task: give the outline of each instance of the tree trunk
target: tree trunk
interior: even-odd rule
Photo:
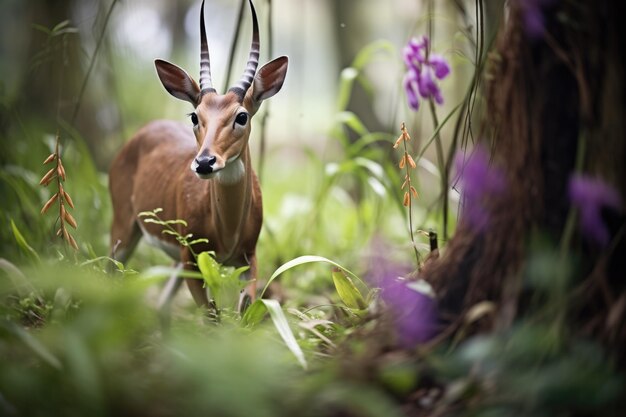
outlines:
[[[601,340],[618,355],[623,367],[625,352],[619,348],[626,342],[626,295],[623,276],[626,247],[623,210],[602,211],[612,239],[606,247],[599,247],[577,228],[572,241],[563,240],[570,208],[567,184],[575,170],[602,180],[617,189],[623,201],[626,194],[626,117],[626,100],[624,84],[626,65],[626,26],[621,22],[625,9],[623,2],[589,0],[581,2],[552,1],[540,10],[545,18],[545,33],[532,37],[524,24],[529,2],[511,1],[508,19],[501,27],[495,50],[487,67],[492,80],[487,93],[487,119],[483,121],[483,131],[489,134],[494,166],[504,171],[507,185],[503,192],[492,195],[486,203],[490,214],[488,228],[479,233],[462,222],[448,245],[444,256],[427,267],[422,273],[436,288],[445,320],[454,323],[470,308],[481,301],[490,300],[498,306],[497,319],[482,323],[478,331],[509,325],[515,317],[529,310],[524,270],[533,239],[540,235],[552,243],[552,249],[561,250],[564,244],[569,253],[576,255],[580,265],[574,272],[569,290],[568,319],[581,334]],[[581,143],[587,143],[581,153],[577,167],[577,155]]]

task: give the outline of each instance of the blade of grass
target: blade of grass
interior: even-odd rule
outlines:
[[[261,298],[265,292],[272,281],[277,277],[288,270],[301,265],[309,263],[326,263],[336,267],[344,271],[347,275],[356,280],[362,282],[362,280],[355,274],[346,268],[335,262],[326,258],[320,256],[310,255],[304,255],[287,262],[277,269],[268,280],[261,294]]]
[[[332,278],[337,292],[340,298],[349,308],[354,309],[362,310],[367,308],[367,305],[361,293],[348,276],[340,268],[334,268],[332,272]]]
[[[37,339],[31,334],[19,326],[13,323],[6,322],[1,325],[7,330],[14,335],[46,363],[58,370],[62,370],[63,367],[61,361],[55,356]]]
[[[29,245],[24,237],[17,227],[12,218],[10,221],[13,234],[19,246],[27,255],[31,256],[34,260],[39,261],[39,256],[37,252]]]
[[[307,369],[307,363],[303,352],[298,344],[281,307],[277,300],[269,299],[261,299],[260,301],[264,304],[278,332],[289,349],[294,355],[303,368]]]
[[[303,368],[307,370],[307,363],[302,350],[298,344],[292,331],[285,315],[278,301],[271,299],[258,299],[247,309],[242,319],[242,325],[248,327],[252,327],[259,323],[265,316],[268,312],[276,329],[288,348],[294,355]]]

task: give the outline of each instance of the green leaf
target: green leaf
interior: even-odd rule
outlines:
[[[378,163],[370,159],[361,157],[357,157],[353,160],[357,165],[362,167],[368,170],[375,177],[380,180],[385,178],[384,172],[384,168]]]
[[[364,67],[375,59],[378,54],[383,52],[388,54],[392,57],[394,57],[396,53],[396,49],[395,45],[391,42],[386,40],[380,40],[371,43],[367,45],[359,51],[352,63],[352,67],[354,67],[357,71],[361,71]]]
[[[360,292],[349,277],[339,268],[334,268],[332,272],[332,277],[335,287],[340,298],[348,308],[361,310],[368,308],[365,300]]]
[[[337,122],[344,124],[360,136],[363,136],[369,134],[368,130],[362,122],[357,115],[352,112],[346,111],[342,111],[337,116]]]
[[[175,224],[180,224],[186,227],[188,226],[187,222],[184,220],[180,219],[177,219],[173,220],[168,220],[164,221],[164,224],[170,225]]]
[[[85,266],[105,260],[110,262],[114,264],[117,269],[121,272],[125,272],[125,268],[123,263],[111,257],[107,256],[100,256],[86,261],[80,264],[81,267]]]
[[[358,71],[354,68],[348,67],[343,69],[340,76],[339,92],[338,94],[337,107],[340,112],[346,109],[349,102],[354,82],[358,75]]]
[[[351,157],[355,158],[362,153],[367,146],[373,143],[380,142],[391,142],[395,140],[397,136],[388,133],[380,132],[373,132],[367,134],[360,137],[353,143],[349,147],[347,151],[347,155]]]
[[[61,370],[63,367],[59,359],[55,356],[37,339],[31,334],[25,330],[23,328],[12,323],[7,322],[2,325],[12,333],[44,361],[57,370]]]
[[[420,159],[424,154],[428,148],[435,140],[440,131],[447,123],[455,112],[462,106],[462,102],[454,107],[439,124],[434,131],[431,136],[426,142],[422,149],[418,154],[415,159],[416,161]]]
[[[39,256],[37,252],[29,245],[17,227],[14,221],[11,219],[10,221],[13,234],[17,242],[19,247],[28,255],[32,257],[39,262]]]
[[[52,31],[48,28],[42,25],[38,24],[32,24],[32,26],[34,29],[39,31],[48,35],[52,35]]]
[[[219,309],[226,307],[236,309],[241,291],[247,283],[239,279],[240,275],[244,272],[249,269],[249,266],[244,266],[237,269],[230,267],[225,267],[218,263],[210,252],[203,252],[198,255],[198,266],[213,299]]]
[[[340,269],[344,271],[347,275],[356,280],[362,282],[362,280],[352,272],[346,268],[335,262],[326,258],[319,256],[309,255],[305,255],[291,260],[279,267],[272,275],[268,280],[262,292],[261,296],[263,295],[272,281],[277,277],[288,270],[293,268],[297,266],[309,263],[327,263]]]
[[[141,217],[156,217],[156,214],[158,209],[153,211],[144,211],[139,213],[138,216]]]
[[[70,21],[68,20],[64,20],[53,27],[52,32],[55,33],[69,26]]]
[[[206,284],[211,292],[211,296],[216,297],[219,291],[220,271],[220,267],[216,260],[207,252],[203,252],[198,255],[197,261],[199,269]]]
[[[238,281],[241,274],[249,270],[251,268],[248,266],[243,266],[234,270],[230,275],[230,279],[233,279]]]
[[[243,315],[241,320],[241,324],[245,327],[253,327],[260,323],[263,319],[267,313],[267,309],[261,299],[258,299],[248,307]]]
[[[201,238],[193,240],[187,243],[190,245],[194,245],[200,243],[209,243],[209,240],[205,238]]]
[[[269,299],[260,299],[259,301],[263,304],[269,313],[275,327],[288,348],[294,355],[303,368],[307,369],[307,363],[303,352],[298,344],[292,331],[289,325],[286,317],[280,305],[277,300]]]
[[[15,289],[20,297],[27,297],[28,294],[36,292],[36,290],[25,275],[18,267],[4,258],[0,258],[0,270],[6,271],[6,274],[11,281]]]

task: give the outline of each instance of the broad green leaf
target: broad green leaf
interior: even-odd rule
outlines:
[[[39,255],[27,242],[12,219],[10,221],[13,234],[17,242],[19,247],[28,255],[32,256],[35,260],[39,261]]]
[[[241,322],[244,327],[253,327],[260,323],[263,319],[267,313],[267,309],[261,299],[258,299],[248,307],[245,312],[242,318]]]
[[[275,327],[289,349],[294,355],[303,368],[307,369],[307,363],[303,352],[298,344],[292,331],[289,325],[286,317],[280,305],[277,300],[269,299],[259,299],[269,313]]]
[[[215,259],[207,252],[203,252],[198,255],[197,261],[199,269],[210,291],[212,296],[215,297],[219,291],[220,278],[219,265]]]
[[[201,252],[197,260],[199,269],[219,310],[225,307],[235,309],[238,303],[241,291],[247,283],[239,279],[242,273],[249,269],[248,265],[237,269],[230,267],[225,267],[218,263],[209,252]]]
[[[348,276],[339,268],[334,268],[332,272],[332,278],[338,294],[341,299],[349,308],[354,309],[362,310],[367,308],[367,305],[361,293]]]
[[[268,280],[262,292],[262,296],[265,292],[272,281],[277,277],[288,270],[293,268],[297,266],[309,263],[327,263],[338,268],[342,270],[349,276],[353,279],[357,280],[362,282],[362,280],[352,272],[346,268],[335,262],[326,258],[319,256],[309,255],[305,255],[291,260],[279,267],[272,275]]]

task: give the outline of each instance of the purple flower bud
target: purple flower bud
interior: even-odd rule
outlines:
[[[456,181],[461,188],[463,209],[461,221],[467,224],[478,232],[483,232],[489,222],[489,211],[486,203],[492,196],[503,191],[505,187],[504,177],[499,169],[490,166],[488,153],[482,145],[477,145],[467,159],[461,151],[457,152],[454,162],[455,170],[457,174]]]
[[[435,75],[438,79],[442,79],[446,77],[450,72],[450,68],[447,62],[441,55],[435,54],[431,54],[429,58],[430,63],[435,71]]]
[[[436,336],[438,328],[437,324],[438,316],[436,304],[434,298],[414,288],[415,282],[409,282],[394,278],[386,277],[381,281],[381,297],[392,316],[398,342],[401,347],[408,349],[414,348],[417,344],[426,342]]]
[[[416,91],[416,83],[413,78],[408,73],[404,80],[404,87],[407,95],[407,99],[409,104],[409,107],[415,111],[419,108],[419,102],[418,97]]]
[[[579,222],[580,228],[586,237],[601,246],[606,246],[610,238],[609,230],[603,220],[601,212],[603,208],[611,208],[615,210],[621,210],[622,204],[619,193],[612,187],[600,180],[583,175],[575,174],[570,178],[569,185],[569,195],[571,202],[579,211]]]
[[[443,102],[443,96],[435,80],[445,78],[450,72],[450,68],[447,62],[441,55],[432,54],[425,58],[430,47],[428,37],[424,36],[419,41],[414,38],[410,40],[403,50],[403,57],[407,70],[403,83],[409,106],[412,110],[417,110],[419,107],[418,95],[425,99],[432,99],[440,106]]]

